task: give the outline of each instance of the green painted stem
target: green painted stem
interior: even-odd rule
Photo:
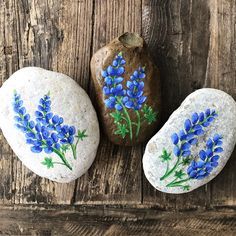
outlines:
[[[140,115],[138,111],[137,110],[135,111],[138,119],[137,123],[136,136],[137,137],[138,137],[140,129]]]
[[[161,177],[160,179],[161,181],[165,179],[174,172],[177,167],[179,163],[180,159],[181,156],[179,156],[176,163],[172,169]]]
[[[77,157],[76,152],[76,147],[77,145],[70,144],[72,151],[74,159],[76,160]]]
[[[165,186],[167,187],[172,187],[183,186],[181,184],[190,180],[190,178],[186,178],[188,179],[179,180],[181,181],[176,181],[176,179],[170,183]]]
[[[122,107],[125,115],[126,115],[126,116],[128,123],[130,134],[130,138],[132,141],[133,136],[132,129],[132,123],[130,117],[126,108],[121,101],[120,98],[117,98],[117,100]]]
[[[65,157],[61,152],[54,148],[53,149],[54,153],[56,153],[61,159],[66,166],[71,170],[72,170],[72,168],[68,162],[67,161]]]

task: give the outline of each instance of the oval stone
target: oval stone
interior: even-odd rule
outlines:
[[[236,104],[233,98],[224,92],[216,89],[205,88],[195,91],[186,98],[178,109],[173,113],[165,124],[157,134],[148,142],[143,158],[143,167],[145,175],[151,185],[160,191],[170,193],[183,193],[191,191],[207,183],[220,173],[228,160],[234,148],[236,140],[236,124],[235,120],[236,114]]]
[[[153,63],[146,48],[144,40],[138,35],[133,33],[125,33],[111,42],[107,45],[96,52],[93,56],[91,62],[91,71],[97,97],[100,119],[105,132],[110,140],[115,144],[131,146],[148,140],[157,130],[160,119],[161,111],[161,103],[160,78],[159,71]]]
[[[35,67],[26,67],[14,73],[3,85],[0,90],[0,98],[1,102],[0,111],[0,126],[5,137],[14,152],[24,164],[28,168],[40,176],[57,182],[66,183],[74,180],[84,174],[89,168],[94,160],[99,142],[99,127],[97,117],[95,111],[87,94],[76,82],[69,77],[63,74],[50,71]]]

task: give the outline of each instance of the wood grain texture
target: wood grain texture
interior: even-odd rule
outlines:
[[[131,148],[127,147],[119,147],[111,144],[103,134],[101,134],[101,141],[95,162],[86,175],[78,180],[78,184],[76,192],[76,204],[86,203],[95,204],[128,204],[141,203],[141,196],[142,192],[141,187],[141,169],[142,147],[135,147]],[[128,1],[122,0],[118,1],[102,0],[96,0],[94,7],[92,54],[93,53],[116,37],[127,31],[141,33],[141,1],[133,0]],[[94,94],[94,86],[91,81],[90,92],[90,97],[96,106],[96,102]]]
[[[207,1],[203,0],[195,1],[171,1],[167,0],[157,1],[144,0],[142,10],[142,31],[143,35],[146,40],[151,51],[155,52],[154,57],[161,70],[162,82],[163,100],[165,104],[163,105],[164,112],[163,123],[167,120],[168,116],[176,109],[187,95],[197,89],[203,87],[209,87],[218,88],[227,92],[236,99],[235,54],[236,56],[235,41],[235,13],[236,1]],[[211,207],[215,205],[228,206],[235,205],[236,184],[236,176],[233,170],[236,164],[234,152],[222,173],[218,176],[210,183],[190,193],[181,195],[175,195],[165,194],[155,190],[147,181],[144,176],[143,185],[143,202],[147,204],[156,204],[161,207],[178,209],[185,208],[200,208]]]
[[[1,34],[0,41],[0,70],[1,82],[5,81],[13,72],[22,67],[27,66],[38,66],[43,68],[65,73],[75,79],[85,90],[88,86],[90,53],[89,53],[92,37],[92,17],[93,1],[85,1],[63,0],[57,1],[49,0],[20,1],[8,0],[6,1],[0,1],[0,30]],[[14,156],[1,133],[1,155],[0,160],[1,172],[0,203],[9,204],[34,203],[62,204],[69,204],[73,202],[74,196],[75,182],[68,184],[60,184],[38,177],[22,165],[15,155]]]
[[[89,94],[95,106],[94,87],[90,79],[89,66],[90,58],[94,52],[114,38],[127,31],[139,33],[143,35],[154,58],[161,71],[163,98],[163,124],[188,94],[201,87],[212,87],[221,89],[229,93],[236,99],[236,12],[236,0],[201,0],[195,1],[165,0],[23,0],[0,0],[0,85],[14,72],[21,67],[32,65],[65,73],[77,81]],[[165,210],[202,209],[226,206],[232,209],[236,203],[236,151],[232,156],[221,174],[210,183],[188,194],[178,195],[165,194],[154,190],[143,175],[141,162],[144,146],[125,148],[112,145],[102,133],[101,140],[96,159],[89,171],[81,178],[69,184],[58,184],[35,175],[20,163],[0,131],[0,205],[55,204],[105,204],[145,206],[154,206]],[[188,235],[183,226],[189,222],[193,234],[197,234],[200,226],[201,233],[211,234],[213,229],[225,230],[229,235],[235,233],[235,218],[234,211],[227,213],[218,212],[201,214],[197,212],[185,216],[193,219],[192,223],[180,217],[172,221],[166,219],[174,219],[171,214],[162,219],[151,219],[151,223],[144,220],[151,210],[143,210],[141,219],[133,217],[131,221],[114,223],[117,214],[108,223],[106,217],[97,212],[98,207],[92,208],[96,217],[83,220],[83,216],[77,219],[55,210],[48,222],[41,220],[38,225],[36,220],[48,215],[51,211],[34,211],[27,216],[29,211],[26,206],[19,214],[11,209],[0,210],[0,216],[8,216],[2,225],[0,219],[0,233],[34,232],[44,235],[60,231],[98,235],[124,234],[129,231],[139,234],[153,230],[166,234],[164,228],[181,235]],[[125,218],[130,214],[120,210],[118,215]],[[140,216],[138,210],[132,210],[132,214]],[[63,215],[61,219],[55,220],[56,214]],[[65,223],[60,220],[68,216],[69,220]],[[159,212],[155,212],[159,218],[163,215]],[[51,222],[57,220],[54,228]],[[92,228],[87,227],[91,222]],[[102,212],[108,211],[100,208]],[[101,221],[105,226],[101,226]]]
[[[180,213],[175,214],[151,209],[141,208],[143,209],[108,207],[97,207],[81,206],[77,208],[71,208],[67,207],[67,209],[53,208],[41,210],[30,208],[20,208],[16,209],[4,208],[0,208],[0,215],[1,219],[0,226],[0,235],[7,235],[82,235],[90,236],[97,235],[105,236],[118,235],[180,235],[186,236],[193,235],[199,236],[204,235],[211,235],[230,236],[236,234],[236,214],[229,211],[190,212]]]

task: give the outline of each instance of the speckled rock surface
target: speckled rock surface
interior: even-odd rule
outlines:
[[[13,150],[26,167],[41,176],[59,182],[69,182],[83,175],[90,167],[95,157],[99,141],[99,127],[95,111],[87,94],[76,82],[69,77],[63,74],[50,71],[35,67],[26,67],[14,73],[3,85],[0,90],[0,98],[1,102],[0,111],[0,126],[5,137]]]
[[[205,88],[197,90],[188,96],[177,110],[176,109],[165,124],[157,134],[148,142],[143,159],[143,164],[144,172],[146,177],[153,187],[163,192],[172,193],[183,193],[191,191],[205,184],[218,175],[228,160],[234,148],[236,141],[236,104],[233,98],[224,92],[216,89]]]
[[[161,113],[161,102],[160,79],[159,71],[152,61],[147,50],[144,40],[138,35],[134,33],[125,33],[108,44],[96,52],[91,59],[91,71],[96,93],[99,111],[100,120],[105,132],[110,140],[116,144],[129,146],[138,144],[148,140],[158,129]]]

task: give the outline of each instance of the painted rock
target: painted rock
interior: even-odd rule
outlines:
[[[236,104],[233,98],[224,92],[219,90],[206,88],[198,90],[188,96],[177,110],[173,113],[165,124],[157,134],[148,142],[143,159],[143,166],[146,177],[151,184],[157,189],[163,192],[172,193],[183,193],[191,191],[207,183],[220,173],[233,151],[236,140],[236,124],[235,120],[236,114]]]
[[[99,127],[95,111],[87,94],[76,82],[66,75],[50,71],[35,67],[26,67],[16,72],[5,82],[0,90],[0,98],[1,102],[0,111],[0,126],[5,137],[13,150],[25,166],[40,176],[59,182],[69,182],[83,175],[90,167],[95,157],[99,141]]]
[[[161,103],[160,84],[160,80],[159,71],[152,62],[146,49],[144,41],[139,35],[132,33],[125,33],[102,48],[93,55],[91,62],[91,67],[92,77],[94,82],[98,104],[100,119],[105,132],[110,140],[115,144],[131,146],[146,141],[154,134],[157,129],[160,118],[160,107]]]

